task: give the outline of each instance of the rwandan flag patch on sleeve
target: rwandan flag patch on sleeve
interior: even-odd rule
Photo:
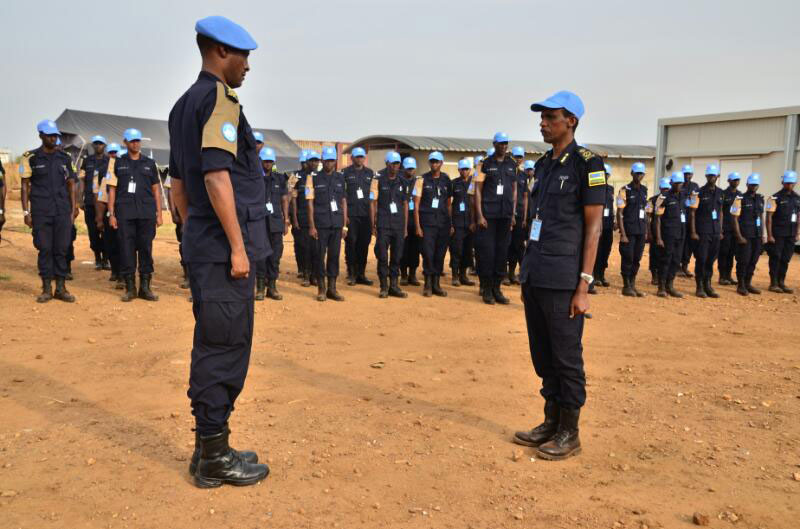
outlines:
[[[605,185],[605,171],[595,171],[597,172],[592,172],[588,174],[588,185],[591,186]]]

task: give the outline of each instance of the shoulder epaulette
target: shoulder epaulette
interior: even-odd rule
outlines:
[[[226,95],[233,100],[238,103],[239,101],[238,96],[234,89],[230,87],[226,86]]]
[[[26,151],[23,153],[23,157],[28,158],[32,156],[33,155],[33,151]]]
[[[587,161],[597,156],[595,153],[581,146],[578,150],[579,155],[586,161]]]

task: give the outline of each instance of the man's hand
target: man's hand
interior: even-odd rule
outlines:
[[[516,224],[516,217],[513,215],[512,214],[510,226],[510,231],[512,231]]]
[[[118,229],[118,225],[117,218],[112,214],[109,219],[109,222],[110,226],[114,229]]]
[[[699,235],[696,233],[691,233],[690,238],[691,236],[691,239],[696,241],[699,240]]]
[[[662,248],[664,247],[664,243],[662,239],[658,238],[656,243],[657,245],[658,246]]]
[[[589,309],[588,288],[588,284],[581,278],[578,288],[575,291],[571,300],[570,307],[570,318],[572,319],[576,316],[585,314]]]
[[[767,238],[767,242],[770,243],[774,244],[775,242],[775,238],[772,236],[768,236]]]
[[[32,219],[30,213],[28,213],[24,218],[24,222],[27,227],[32,228]]]
[[[454,227],[451,226],[450,231],[449,233],[451,237],[454,235],[455,231]]]
[[[469,231],[473,233],[476,231],[476,224],[474,223],[470,223],[469,226]]]
[[[423,238],[424,234],[423,235],[423,231],[421,227],[420,227],[416,229],[416,233],[419,238]]]
[[[248,277],[250,269],[250,264],[249,259],[243,247],[231,253],[231,276],[235,279],[243,279]]]
[[[284,222],[284,228],[283,235],[285,236],[288,234],[289,230],[290,223],[287,218]]]
[[[318,232],[316,228],[314,227],[310,227],[309,230],[309,234],[312,239],[318,239]]]
[[[737,243],[740,244],[746,244],[747,242],[747,241],[743,236],[739,235],[737,237]]]
[[[650,231],[648,229],[645,234],[645,243],[650,243],[651,239]]]
[[[620,243],[626,244],[630,242],[629,241],[626,235],[622,234],[620,237]]]
[[[723,233],[720,233],[718,237],[720,241],[721,240],[725,237],[724,236]]]
[[[479,228],[483,229],[487,229],[488,228],[488,224],[487,220],[483,217],[481,217],[478,221],[477,223]]]
[[[163,218],[162,213],[160,210],[157,214],[156,219],[156,226],[159,227],[163,225]]]

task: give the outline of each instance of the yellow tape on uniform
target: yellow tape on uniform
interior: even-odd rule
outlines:
[[[588,184],[591,188],[591,186],[605,185],[605,171],[598,171],[594,172],[588,174]]]

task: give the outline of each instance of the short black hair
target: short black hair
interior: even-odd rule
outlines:
[[[575,126],[573,128],[573,133],[577,130],[579,122],[579,118],[565,108],[561,108],[562,111],[565,118],[571,118],[569,117],[575,118],[576,122]]]

